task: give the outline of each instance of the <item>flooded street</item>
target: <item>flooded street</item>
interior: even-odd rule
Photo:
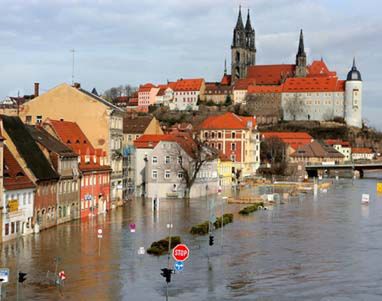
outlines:
[[[376,178],[361,180],[340,180],[326,193],[320,193],[316,199],[310,194],[274,207],[273,210],[259,211],[247,216],[241,216],[236,213],[245,205],[225,205],[225,213],[234,213],[234,222],[224,227],[222,248],[222,231],[215,230],[215,245],[208,248],[208,236],[192,236],[189,232],[190,227],[207,219],[208,211],[205,199],[192,200],[188,205],[179,200],[161,201],[159,215],[154,215],[150,204],[138,199],[106,215],[83,222],[68,223],[40,233],[19,239],[19,256],[17,256],[16,241],[1,245],[1,266],[11,268],[11,282],[7,289],[7,299],[16,300],[15,268],[18,263],[19,270],[28,273],[27,280],[21,288],[22,300],[165,300],[165,281],[159,271],[167,265],[167,256],[137,255],[140,247],[148,248],[152,242],[168,236],[166,225],[169,221],[170,206],[172,211],[173,235],[180,235],[182,240],[190,249],[190,257],[185,263],[184,271],[173,275],[169,288],[169,300],[378,300],[382,300],[382,196],[376,196]],[[57,269],[65,271],[67,279],[61,295],[57,288],[48,284],[46,277],[47,271],[55,271],[54,259],[57,255],[61,260]],[[361,205],[361,193],[370,193],[370,206]],[[99,257],[97,228],[104,229]],[[130,233],[129,223],[136,223],[137,233]],[[221,215],[221,207],[217,205],[217,215]]]

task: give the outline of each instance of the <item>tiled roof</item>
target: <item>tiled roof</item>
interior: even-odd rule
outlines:
[[[277,65],[259,65],[249,66],[247,73],[247,78],[251,78],[256,80],[256,84],[261,85],[277,85],[281,83],[283,78],[289,77],[294,75],[295,65],[287,64],[281,64]]]
[[[3,169],[4,188],[7,190],[13,190],[31,188],[35,187],[33,183],[25,173],[12,154],[6,145],[4,145]]]
[[[234,90],[247,90],[250,85],[254,85],[256,84],[256,80],[252,78],[245,78],[243,79],[239,79],[235,82],[234,86]]]
[[[174,136],[169,134],[165,134],[161,135],[143,135],[134,141],[134,146],[137,148],[153,148],[161,141],[174,141]]]
[[[124,112],[123,110],[115,105],[104,99],[103,98],[96,95],[81,88],[72,88],[76,89],[86,95],[102,103],[110,108],[111,108],[118,112]]]
[[[223,76],[220,83],[222,85],[230,85],[231,83],[231,75],[228,75],[227,74],[223,75]]]
[[[249,94],[262,93],[281,93],[282,91],[282,86],[280,85],[276,86],[272,85],[259,85],[261,86],[255,85],[250,85],[248,88],[248,92]]]
[[[105,157],[106,153],[101,149],[95,149],[90,142],[77,123],[73,122],[57,120],[47,119],[44,124],[50,125],[56,134],[62,142],[68,147],[72,149],[75,153],[81,157],[80,163],[80,167],[81,171],[94,170],[106,170],[111,168],[107,165],[100,165],[99,160],[100,157]],[[98,157],[95,163],[93,158],[90,159],[89,163],[85,163],[85,155],[92,156]]]
[[[295,92],[344,92],[344,81],[340,80],[336,77],[307,77],[305,78],[288,78],[283,85],[283,92],[288,92],[286,93]]]
[[[200,78],[196,78],[198,79],[180,79],[175,82],[173,89],[175,91],[199,91],[201,88],[204,81],[204,79]]]
[[[219,83],[206,83],[205,94],[206,94],[210,92],[212,93],[210,94],[214,94],[218,93],[223,94],[221,93],[227,92],[225,93],[231,92],[232,89],[231,86],[227,85],[223,85]]]
[[[344,147],[349,147],[350,145],[351,144],[347,141],[344,141],[340,139],[328,139],[324,141],[326,142],[325,143],[332,146],[335,145],[340,145]]]
[[[140,85],[139,88],[138,93],[143,92],[150,92],[152,88],[156,87],[151,83],[147,83],[143,85]]]
[[[272,137],[276,137],[280,139],[294,149],[296,149],[301,146],[304,145],[311,143],[313,139],[308,133],[304,132],[264,132],[261,134],[263,139],[268,139]]]
[[[373,154],[374,153],[372,149],[370,148],[352,148],[352,152],[353,154],[356,153],[371,154]]]
[[[312,62],[312,64],[307,67],[308,69],[308,77],[321,77],[319,76],[328,77],[336,76],[336,72],[333,72],[329,70],[327,66],[324,62],[323,60],[316,60]]]
[[[47,132],[47,131],[40,127],[28,125],[26,125],[26,127],[33,138],[36,142],[42,145],[47,149],[52,152],[59,154],[60,156],[67,157],[77,157],[77,154],[74,152],[68,147],[63,143],[55,138]]]
[[[59,177],[48,161],[43,153],[25,126],[22,122],[19,117],[11,116],[6,116],[2,115],[1,117],[3,122],[4,129],[16,147],[17,151],[24,160],[27,166],[38,180],[44,181],[45,180],[57,180]]]
[[[344,157],[344,155],[339,152],[332,147],[323,143],[321,143],[316,140],[308,144],[303,145],[297,148],[297,149],[292,155],[291,153],[291,157],[316,158],[327,158],[340,159]]]
[[[248,123],[252,121],[252,127],[256,126],[256,117],[249,117],[239,116],[230,112],[221,115],[211,116],[207,117],[199,126],[200,129],[248,129]]]
[[[123,121],[123,133],[134,134],[143,134],[149,125],[153,118],[152,116],[124,116]]]

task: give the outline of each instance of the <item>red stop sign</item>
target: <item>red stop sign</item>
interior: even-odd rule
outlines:
[[[188,259],[189,255],[189,248],[185,245],[183,244],[179,244],[173,249],[172,253],[172,257],[173,255],[174,260],[179,261],[184,261]]]

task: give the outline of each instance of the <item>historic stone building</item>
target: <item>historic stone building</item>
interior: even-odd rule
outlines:
[[[253,29],[251,24],[249,11],[248,9],[248,13],[245,27],[244,28],[240,7],[238,17],[236,25],[233,32],[233,40],[231,48],[231,74],[233,83],[238,79],[245,78],[247,74],[247,68],[252,65],[255,65],[256,61],[255,33],[255,30]]]

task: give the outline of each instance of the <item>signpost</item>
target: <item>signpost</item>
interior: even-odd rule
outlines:
[[[136,224],[132,223],[128,226],[130,227],[130,231],[131,233],[135,233],[136,231]]]
[[[180,262],[182,262],[188,259],[189,255],[189,248],[184,244],[178,244],[173,250],[172,255],[175,261]]]
[[[101,242],[101,240],[103,236],[103,231],[100,227],[97,231],[98,235],[97,235],[99,240],[98,243],[99,241],[98,246],[98,254],[100,257]]]

